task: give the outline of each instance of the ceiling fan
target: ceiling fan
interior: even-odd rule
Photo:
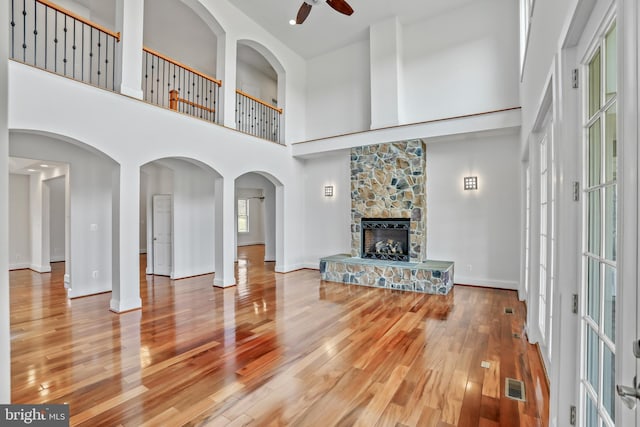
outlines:
[[[309,14],[311,10],[313,5],[318,3],[319,0],[305,0],[302,4],[298,11],[296,19],[296,24],[299,25],[305,21]],[[350,16],[354,11],[350,5],[344,0],[326,0],[326,3],[330,6],[335,10],[345,15]]]

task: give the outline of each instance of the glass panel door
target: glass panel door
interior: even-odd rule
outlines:
[[[616,118],[617,82],[616,27],[614,23],[600,42],[586,67],[588,73],[585,97],[586,103],[584,123],[585,141],[583,216],[585,220],[583,234],[583,304],[581,312],[582,347],[581,358],[581,395],[583,424],[587,427],[615,427],[615,363],[616,353],[615,330],[615,314],[617,282],[616,254],[617,250],[617,139]]]

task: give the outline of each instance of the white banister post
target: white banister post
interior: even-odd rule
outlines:
[[[118,44],[118,62],[116,76],[117,86],[122,94],[137,98],[138,99],[143,99],[142,83],[142,73],[144,14],[144,0],[117,0],[116,5],[116,29],[120,32],[121,38]]]
[[[119,170],[114,171],[112,195],[112,217],[113,221],[112,232],[112,296],[110,304],[110,310],[118,313],[141,308],[140,288],[139,235],[139,215],[140,171],[138,166],[134,164],[121,164]]]
[[[235,285],[235,270],[234,266],[235,250],[235,184],[234,180],[222,178],[217,178],[215,182],[215,272],[214,285],[218,287],[226,287]]]

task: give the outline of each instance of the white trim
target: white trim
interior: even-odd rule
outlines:
[[[298,264],[286,265],[276,264],[274,268],[274,271],[278,273],[286,273],[291,272],[302,269],[306,269],[306,263],[300,263]]]
[[[519,287],[519,281],[514,281],[495,279],[489,279],[475,278],[463,276],[458,276],[454,274],[454,284],[477,286],[490,288],[511,290],[518,291]]]
[[[9,270],[15,270],[26,269],[30,269],[31,266],[30,263],[12,263],[14,264],[9,264]]]
[[[252,242],[248,242],[238,243],[237,246],[239,247],[246,246],[261,245],[265,245],[265,242],[263,241],[250,241]]]
[[[51,268],[50,265],[44,266],[39,266],[34,264],[30,264],[29,269],[39,273],[49,273],[51,272]]]
[[[64,262],[65,260],[65,256],[63,255],[59,255],[61,256],[53,256],[50,258],[50,262],[53,263],[60,262]]]

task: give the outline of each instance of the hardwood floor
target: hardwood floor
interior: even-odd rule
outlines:
[[[262,263],[263,247],[241,247],[237,274],[239,286],[222,290],[212,287],[212,274],[172,282],[169,278],[144,275],[145,259],[141,258],[141,294],[144,309],[119,315],[108,312],[110,293],[67,301],[63,289],[63,264],[54,264],[52,274],[39,274],[26,270],[11,272],[12,394],[14,403],[69,403],[72,425],[95,426],[274,426],[283,425],[316,426],[547,426],[549,393],[536,349],[527,343],[523,332],[524,306],[512,291],[456,286],[448,298],[322,282],[317,271],[303,270],[284,275],[273,272],[273,263]],[[505,376],[525,381],[526,403],[504,397]],[[504,307],[513,307],[514,315],[504,314]],[[489,361],[489,368],[481,368],[481,361]]]

